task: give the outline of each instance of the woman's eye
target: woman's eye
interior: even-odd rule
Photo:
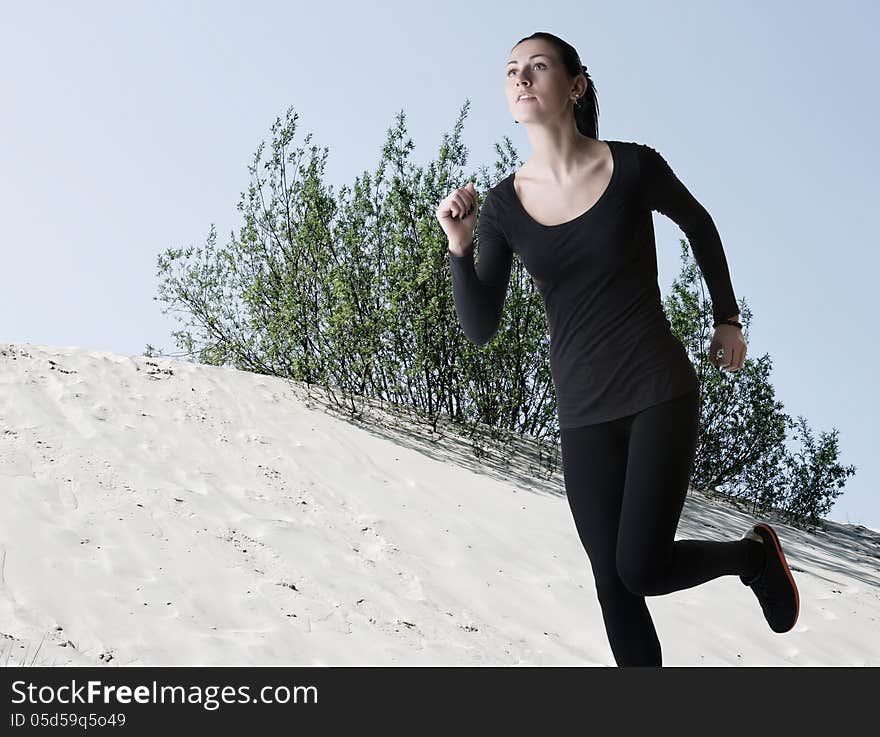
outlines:
[[[538,62],[533,65],[534,66],[542,66],[546,67],[546,65],[545,64],[541,62]],[[511,69],[507,72],[507,76],[510,76],[510,73],[514,71],[515,71],[515,69]]]

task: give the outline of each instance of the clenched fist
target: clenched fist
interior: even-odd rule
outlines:
[[[478,204],[477,192],[472,182],[468,182],[465,186],[452,191],[449,195],[440,202],[436,211],[436,216],[449,241],[448,250],[457,256],[463,256],[473,242],[473,232],[478,210]]]

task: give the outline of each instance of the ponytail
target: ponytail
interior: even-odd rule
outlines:
[[[598,104],[593,81],[585,65],[581,67],[583,75],[588,79],[588,85],[585,92],[577,101],[574,106],[574,115],[576,124],[578,129],[583,135],[596,139],[598,138]]]

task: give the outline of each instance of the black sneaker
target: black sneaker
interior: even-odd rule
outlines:
[[[797,587],[782,550],[779,539],[775,532],[768,524],[758,523],[751,529],[762,538],[765,549],[765,562],[761,570],[750,581],[740,575],[743,584],[751,588],[758,599],[768,623],[774,632],[783,633],[792,629],[797,621],[799,610],[799,596]]]

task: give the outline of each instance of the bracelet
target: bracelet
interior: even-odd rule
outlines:
[[[714,322],[713,327],[716,327],[722,324],[732,325],[742,329],[742,325],[740,322],[733,320],[722,320]]]

